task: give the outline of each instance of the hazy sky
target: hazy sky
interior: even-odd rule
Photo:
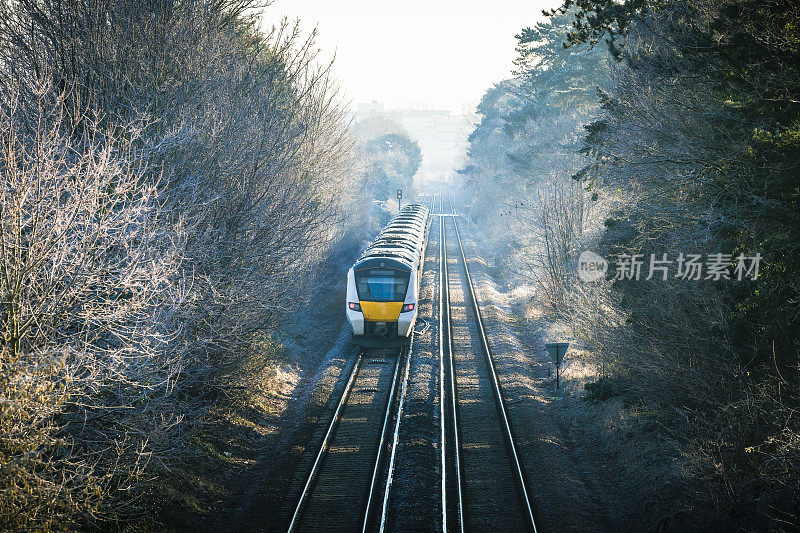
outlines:
[[[353,104],[377,100],[390,107],[404,107],[417,104],[458,109],[464,104],[475,104],[490,85],[510,75],[514,56],[515,34],[525,26],[532,25],[542,18],[541,11],[560,4],[560,0],[404,0],[278,0],[265,12],[265,22],[271,23],[284,15],[292,19],[300,18],[304,28],[318,27],[320,34],[318,45],[325,50],[336,50],[335,73]]]

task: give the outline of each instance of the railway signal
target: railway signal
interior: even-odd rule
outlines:
[[[560,382],[559,370],[561,364],[569,346],[569,343],[546,343],[546,348],[552,360],[556,367],[557,381],[557,389],[559,388]]]
[[[401,207],[402,191],[402,190],[403,189],[398,189],[397,191],[398,209],[402,208]]]

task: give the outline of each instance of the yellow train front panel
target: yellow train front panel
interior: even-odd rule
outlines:
[[[404,302],[378,302],[360,301],[361,310],[366,321],[377,322],[397,322]]]

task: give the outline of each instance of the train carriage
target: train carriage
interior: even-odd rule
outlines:
[[[403,208],[379,234],[348,272],[346,313],[356,344],[371,347],[395,346],[408,343],[417,317],[419,283],[424,257],[430,214],[425,205],[413,204]]]

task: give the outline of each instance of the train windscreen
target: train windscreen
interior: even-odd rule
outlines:
[[[404,301],[408,286],[410,273],[389,269],[369,269],[355,272],[355,276],[358,295],[360,300],[378,302],[382,301],[387,302],[391,301],[398,302]]]

